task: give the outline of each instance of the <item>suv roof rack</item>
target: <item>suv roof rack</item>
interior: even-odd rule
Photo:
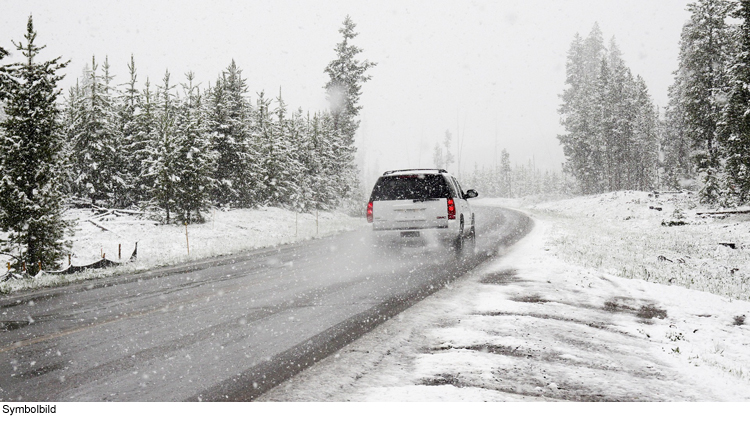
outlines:
[[[392,170],[384,172],[383,175],[386,175],[399,172],[414,171],[436,171],[440,173],[448,173],[447,170],[443,169],[427,168],[417,168],[413,169],[408,169]]]

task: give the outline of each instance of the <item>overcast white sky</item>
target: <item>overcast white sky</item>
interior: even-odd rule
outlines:
[[[495,146],[509,150],[512,163],[524,163],[532,157],[540,168],[558,168],[564,157],[556,137],[561,130],[557,110],[564,82],[566,54],[575,33],[586,35],[597,21],[607,40],[615,35],[628,67],[645,78],[655,103],[664,107],[677,60],[679,33],[689,15],[685,10],[688,0],[634,0],[404,1],[158,1],[34,1],[0,0],[0,46],[11,48],[10,40],[21,40],[28,15],[33,14],[39,42],[47,45],[46,54],[71,59],[64,86],[71,86],[93,54],[100,63],[108,56],[118,83],[125,82],[130,54],[134,54],[141,85],[147,76],[158,83],[167,68],[180,81],[186,71],[194,71],[204,88],[234,59],[243,70],[254,102],[256,91],[276,95],[281,87],[289,107],[312,111],[326,109],[324,67],[334,57],[333,48],[340,41],[339,27],[348,13],[354,21],[360,34],[354,42],[365,50],[360,58],[378,62],[363,90],[362,127],[358,142],[365,169],[373,174],[387,169],[432,166],[431,150],[449,128],[455,137],[459,122],[464,148],[461,170],[466,173],[475,164],[494,164]]]

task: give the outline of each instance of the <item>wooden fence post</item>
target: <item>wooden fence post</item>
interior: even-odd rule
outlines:
[[[184,222],[186,235],[186,239],[187,251],[188,257],[189,255],[189,240],[188,233],[187,222]]]

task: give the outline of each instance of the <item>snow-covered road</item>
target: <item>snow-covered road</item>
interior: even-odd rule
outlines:
[[[145,272],[0,297],[0,401],[106,401],[250,400],[318,361],[494,256],[499,246],[509,246],[529,231],[529,219],[517,212],[499,208],[488,208],[477,213],[477,253],[457,252],[440,246],[389,249],[373,248],[364,229],[319,240],[207,259]]]
[[[683,288],[615,277],[563,262],[552,255],[548,245],[548,225],[535,219],[536,229],[502,258],[489,263],[394,318],[327,359],[267,393],[259,400],[274,401],[508,401],[522,400],[627,401],[750,401],[750,376],[747,371],[750,354],[750,328],[740,323],[744,315],[750,315],[750,303]]]

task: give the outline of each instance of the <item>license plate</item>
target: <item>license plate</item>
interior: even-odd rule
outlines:
[[[420,237],[420,233],[416,231],[411,231],[407,232],[401,232],[401,237]]]

